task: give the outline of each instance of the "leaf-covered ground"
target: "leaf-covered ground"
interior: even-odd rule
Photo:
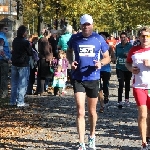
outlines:
[[[76,117],[76,111],[74,99],[72,95],[72,89],[67,90],[67,95],[62,97],[48,96],[26,96],[26,102],[30,104],[30,107],[26,108],[9,107],[8,105],[9,99],[0,100],[0,150],[55,150],[77,150],[78,135],[76,129],[76,125],[75,121]],[[113,71],[111,78],[110,87],[110,101],[103,114],[99,113],[100,104],[98,103],[97,109],[98,115],[98,119],[96,133],[96,142],[97,150],[140,150],[141,141],[140,140],[137,124],[137,111],[134,99],[132,95],[132,89],[130,95],[131,107],[125,107],[121,110],[118,110],[117,105],[117,84],[116,76]],[[86,113],[86,132],[85,141],[87,145],[87,138],[89,131],[89,127],[87,115],[87,110]]]
[[[1,100],[0,119],[0,148],[6,148],[6,147],[10,149],[18,148],[21,149],[21,148],[26,149],[27,143],[31,143],[32,146],[33,142],[33,138],[36,138],[35,142],[35,146],[39,144],[38,143],[44,139],[49,140],[51,139],[51,136],[49,132],[44,133],[44,127],[42,119],[42,113],[44,112],[39,111],[35,111],[38,110],[40,107],[40,105],[38,105],[38,99],[33,99],[31,98],[29,104],[30,102],[30,107],[28,108],[20,108],[14,107],[12,108],[6,105],[8,100],[7,98],[5,102]]]

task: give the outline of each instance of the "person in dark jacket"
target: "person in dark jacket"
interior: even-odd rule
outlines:
[[[53,74],[50,70],[50,66],[52,65],[51,63],[53,59],[52,47],[51,46],[49,43],[47,38],[45,37],[44,37],[40,39],[38,43],[39,59],[40,57],[38,65],[38,77],[39,77],[41,82],[39,83],[41,84],[40,87],[40,93],[41,95],[45,95],[47,93],[43,92],[46,90],[44,88],[45,84],[45,80],[48,78],[52,78]]]
[[[58,52],[57,47],[58,39],[57,34],[57,30],[53,30],[52,32],[51,30],[51,35],[49,39],[48,37],[48,40],[51,46],[52,46],[53,56],[54,57],[56,58],[54,59],[58,59]]]
[[[25,97],[28,82],[29,72],[29,56],[32,56],[32,48],[28,40],[26,40],[27,34],[27,28],[23,25],[22,25],[18,28],[17,33],[17,37],[13,40],[12,47],[12,57],[11,78],[11,94],[10,105],[15,105],[17,102],[17,106],[19,107],[26,106],[30,106],[24,102],[24,95]]]
[[[35,82],[35,72],[37,71],[36,67],[37,69],[37,63],[39,59],[37,49],[35,48],[35,44],[37,44],[38,38],[39,37],[33,37],[31,40],[32,49],[33,53],[33,56],[30,57],[30,72],[28,84],[27,91],[26,95],[27,94],[28,95],[32,95],[33,94],[32,90],[33,92],[33,85]]]

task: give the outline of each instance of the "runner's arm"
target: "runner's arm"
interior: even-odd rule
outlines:
[[[126,68],[131,72],[134,74],[138,74],[140,71],[140,69],[136,66],[133,65],[132,55],[134,55],[134,51],[137,50],[133,47],[134,48],[131,48],[127,56],[127,58],[125,64]]]
[[[103,54],[103,59],[101,59],[101,64],[104,65],[109,64],[111,60],[109,55],[109,51],[108,50],[104,53]]]
[[[132,63],[130,63],[126,61],[125,64],[126,68],[131,72],[132,72]]]

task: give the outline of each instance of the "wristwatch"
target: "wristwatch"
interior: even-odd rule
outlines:
[[[101,66],[105,66],[104,65],[101,61]]]

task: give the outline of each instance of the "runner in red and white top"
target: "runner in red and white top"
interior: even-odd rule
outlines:
[[[135,98],[138,108],[138,124],[140,131],[142,139],[142,146],[141,150],[149,150],[150,148],[150,94],[149,96],[150,92],[150,27],[142,27],[138,32],[138,34],[141,44],[140,46],[134,46],[129,52],[127,57],[126,64],[127,69],[133,73],[133,94]]]
[[[150,79],[149,81],[150,75],[150,67],[146,67],[148,66],[144,65],[144,61],[147,59],[150,59],[150,48],[143,48],[140,46],[134,46],[130,51],[128,55],[127,60],[128,63],[132,63],[133,68],[134,67],[138,67],[140,71],[138,74],[133,74],[133,87],[135,88],[146,89],[150,89]]]

